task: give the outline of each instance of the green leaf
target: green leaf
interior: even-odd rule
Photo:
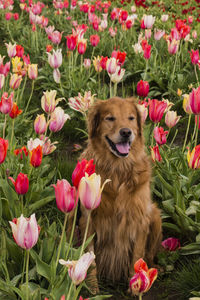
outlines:
[[[195,242],[197,243],[192,243],[183,247],[181,247],[180,252],[181,255],[187,255],[196,254],[200,254],[200,242]]]
[[[179,233],[181,233],[181,229],[176,225],[171,223],[165,222],[163,222],[162,225],[164,228],[167,228]]]
[[[54,199],[55,199],[55,195],[51,196],[49,196],[36,202],[37,203],[34,203],[29,206],[29,210],[30,214],[31,214],[40,208],[44,206],[50,202]]]
[[[39,255],[32,249],[31,249],[30,253],[31,257],[35,260],[36,263],[36,267],[38,274],[44,277],[50,282],[51,280],[51,267],[40,259]]]
[[[8,184],[7,180],[1,179],[0,182],[0,186],[2,189],[6,199],[8,200],[9,207],[12,219],[13,217],[17,217],[19,214],[17,214],[17,207],[19,206],[15,204],[19,204],[19,202],[17,194],[12,187]]]

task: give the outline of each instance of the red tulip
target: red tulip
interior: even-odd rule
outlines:
[[[190,106],[193,113],[196,114],[200,114],[200,85],[199,87],[195,89],[193,88],[191,93],[189,95]]]
[[[149,98],[149,116],[152,121],[156,123],[161,121],[162,118],[166,108],[167,108],[167,103],[163,101],[160,101],[156,99],[155,99],[150,100]]]
[[[77,35],[68,35],[67,37],[66,35],[67,43],[67,48],[70,50],[68,51],[73,51],[76,47],[78,38]]]
[[[106,65],[108,58],[109,57],[105,57],[101,56],[100,65],[104,71],[106,69]]]
[[[22,58],[24,53],[24,48],[20,45],[16,45],[16,56],[17,56]]]
[[[16,156],[20,155],[20,158],[22,161],[23,157],[23,152],[25,156],[28,156],[28,152],[26,147],[24,146],[20,149],[16,149],[15,148],[14,153]]]
[[[162,158],[159,151],[159,147],[157,144],[156,146],[152,147],[154,148],[150,147],[151,151],[151,157],[154,163],[156,161],[161,162],[162,160]]]
[[[6,140],[2,138],[0,138],[0,164],[1,164],[3,163],[5,159],[7,154],[8,144],[8,140]]]
[[[148,95],[149,91],[149,83],[146,81],[140,80],[137,84],[137,94],[141,97],[146,97]]]
[[[156,141],[159,145],[162,145],[166,143],[166,136],[168,133],[168,131],[163,131],[165,130],[161,127],[157,127],[157,125],[154,130],[154,137]]]
[[[9,115],[13,120],[15,118],[22,113],[22,110],[18,108],[18,104],[17,106],[16,102],[14,102],[12,108],[11,113],[10,111]]]
[[[14,94],[12,91],[11,93],[9,97],[8,98],[8,93],[6,92],[4,92],[1,98],[0,105],[0,109],[1,113],[5,114],[9,114],[11,112],[13,105],[13,100]]]
[[[35,168],[40,166],[42,161],[42,149],[41,145],[39,145],[31,151],[30,152],[30,162],[33,167],[35,167]]]
[[[78,42],[77,49],[79,54],[82,55],[85,53],[87,45],[87,40],[86,39],[82,39]]]
[[[56,186],[55,184],[51,185],[53,186],[55,190],[56,202],[58,209],[65,213],[69,213],[71,211],[76,207],[78,200],[78,192],[76,188],[74,186],[72,187],[67,180],[63,179],[62,180],[58,180]]]
[[[100,40],[100,39],[99,35],[91,35],[90,38],[90,42],[93,47],[96,47],[98,44]]]
[[[167,250],[172,251],[174,251],[180,248],[180,243],[179,239],[175,238],[169,238],[167,239],[166,239],[161,243],[163,247]]]
[[[192,64],[196,65],[197,64],[198,64],[200,58],[199,55],[199,50],[195,50],[191,49],[191,52],[189,51],[191,59]]]
[[[151,53],[151,45],[147,44],[146,45],[143,50],[143,52],[144,50],[143,55],[145,59],[150,59]]]
[[[20,172],[17,177],[16,181],[11,177],[9,177],[9,178],[14,185],[15,187],[15,191],[20,195],[26,194],[28,191],[29,185],[29,181],[27,175]]]
[[[88,161],[85,159],[84,159],[80,162],[78,162],[72,174],[72,179],[73,185],[77,188],[78,188],[81,178],[85,176],[85,172],[86,173],[89,175],[93,174],[95,171],[95,165],[93,163],[94,160],[92,159]]]

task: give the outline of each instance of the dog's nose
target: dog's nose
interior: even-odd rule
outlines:
[[[130,135],[132,134],[132,131],[128,128],[121,128],[119,132],[120,134],[123,138],[127,138],[131,136]]]

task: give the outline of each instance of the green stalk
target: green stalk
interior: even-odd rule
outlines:
[[[24,259],[22,272],[21,281],[21,285],[23,283],[24,275],[26,263],[26,255],[24,255]]]
[[[77,215],[78,205],[77,205],[75,209],[73,223],[71,232],[70,237],[69,243],[66,255],[66,260],[68,259],[68,255],[72,244],[72,240],[74,235],[74,233],[76,222]]]
[[[71,281],[70,287],[67,295],[67,299],[65,300],[71,300],[70,295],[71,297],[71,290],[73,286],[73,282]]]
[[[188,122],[186,132],[185,138],[182,150],[182,152],[184,152],[187,140],[188,136],[188,134],[190,126],[191,118],[191,114],[189,114]]]
[[[198,129],[199,123],[199,115],[197,115],[197,119],[196,130],[195,143],[195,147],[196,147],[198,140],[198,135],[199,127]]]
[[[116,96],[117,94],[117,83],[114,83],[114,89],[113,96]]]
[[[142,293],[140,293],[139,296],[139,300],[142,300]]]
[[[178,55],[179,51],[176,52],[176,53],[174,66],[171,78],[170,86],[168,87],[172,88],[173,81],[174,79],[174,75],[176,67]]]
[[[60,255],[62,244],[65,232],[67,220],[68,214],[65,214],[64,223],[62,231],[62,233],[60,241],[57,255],[56,264],[56,269],[57,267]]]
[[[14,147],[11,146],[13,146],[12,143],[13,144],[14,130],[14,125],[15,119],[12,120],[12,125],[11,138],[11,142],[10,140],[11,148],[14,148]]]
[[[23,86],[22,91],[20,95],[19,104],[21,101],[23,96],[26,83],[27,79],[27,74],[26,74]]]
[[[113,96],[112,87],[112,82],[110,78],[110,98],[114,97]]]
[[[79,258],[81,257],[83,253],[84,247],[86,240],[88,231],[90,218],[91,214],[91,212],[90,210],[88,216],[87,220],[86,227],[84,235],[84,237],[80,253]]]
[[[6,125],[7,118],[7,114],[5,114],[5,116],[3,128],[3,139],[5,139],[5,135]]]
[[[27,249],[26,252],[26,300],[30,299],[29,298],[29,293],[28,286],[29,280],[28,279],[29,265],[29,254],[30,252],[29,251],[31,250]]]
[[[25,109],[24,111],[24,115],[26,113],[30,103],[33,93],[34,87],[34,82],[35,82],[33,79],[32,84],[32,88],[30,96]]]
[[[195,74],[198,85],[199,87],[199,81],[196,67],[196,65],[195,63],[194,68]]]

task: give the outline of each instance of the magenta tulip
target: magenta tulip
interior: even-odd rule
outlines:
[[[199,87],[195,89],[193,88],[191,93],[189,95],[189,100],[191,109],[194,114],[200,114],[200,85]]]
[[[157,127],[157,125],[154,130],[154,137],[157,143],[157,144],[161,145],[165,144],[167,139],[166,136],[168,133],[168,131],[163,131],[165,130],[161,127]]]
[[[28,192],[29,184],[29,180],[26,174],[24,174],[20,172],[17,177],[16,180],[16,181],[11,177],[9,177],[9,178],[14,185],[15,187],[15,191],[20,195],[26,194]]]
[[[180,243],[179,239],[175,238],[169,238],[167,239],[166,239],[161,243],[163,247],[167,250],[172,251],[174,251],[180,248]]]
[[[140,80],[137,84],[137,94],[141,97],[146,97],[148,95],[149,91],[149,83],[146,81]]]

